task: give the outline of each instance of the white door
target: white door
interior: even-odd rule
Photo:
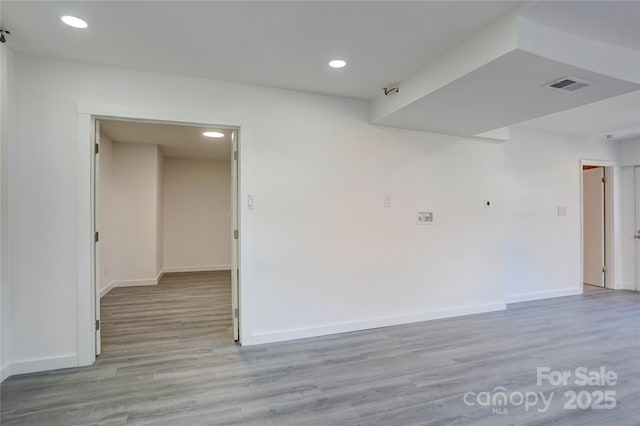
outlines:
[[[635,214],[636,218],[635,222],[636,226],[636,290],[640,292],[640,167],[635,167]]]
[[[231,237],[232,261],[231,271],[232,295],[233,336],[235,341],[239,340],[239,263],[238,248],[239,246],[238,221],[238,133],[235,129],[231,135],[232,139],[231,166],[232,197],[231,204],[231,225],[232,233]]]
[[[603,268],[605,265],[605,227],[604,206],[605,198],[603,177],[604,179],[604,167],[597,167],[583,170],[583,283],[601,287],[605,287],[605,279]]]
[[[100,162],[99,156],[100,132],[100,121],[94,120],[94,176],[93,180],[94,192],[94,204],[93,208],[94,212],[94,268],[94,287],[95,333],[95,342],[96,356],[101,355],[101,338],[100,315],[100,288],[101,290],[100,275],[101,266],[100,259],[100,245],[99,232],[100,228],[99,201],[100,197],[99,190]]]

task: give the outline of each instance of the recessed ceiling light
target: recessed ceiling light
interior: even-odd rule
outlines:
[[[87,22],[79,18],[72,16],[63,16],[60,18],[62,22],[74,28],[83,29],[87,28],[88,26]]]
[[[214,131],[207,131],[203,133],[203,136],[213,138],[220,138],[225,136],[223,133]]]
[[[346,66],[346,61],[339,59],[334,59],[329,62],[329,66],[333,68],[341,68]]]

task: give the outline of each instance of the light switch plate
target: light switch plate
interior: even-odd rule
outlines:
[[[384,195],[384,206],[385,208],[389,208],[392,207],[392,202],[391,195]]]
[[[567,216],[567,207],[565,206],[558,206],[557,209],[557,215],[560,216]]]
[[[247,197],[247,205],[249,210],[255,210],[255,202],[254,197],[252,194],[248,194]]]

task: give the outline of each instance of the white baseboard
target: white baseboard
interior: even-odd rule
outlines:
[[[10,366],[10,374],[13,375],[31,373],[52,370],[65,368],[78,367],[78,358],[77,354],[69,354],[67,355],[38,359],[34,359],[12,362]]]
[[[146,286],[157,285],[158,281],[155,279],[136,279],[134,280],[129,280],[115,281],[112,283],[114,287],[123,287],[142,286]]]
[[[622,289],[635,291],[636,289],[635,283],[631,282],[623,282],[622,285],[623,286],[617,287]]]
[[[7,379],[7,378],[11,376],[11,365],[9,364],[7,364],[0,369],[0,383]]]
[[[162,273],[186,272],[195,272],[214,271],[231,270],[231,265],[209,265],[207,266],[200,266],[178,267],[164,267]]]
[[[100,290],[100,298],[104,297],[105,295],[115,287],[115,283],[112,281],[104,288]]]
[[[319,326],[282,330],[252,333],[249,339],[243,339],[243,345],[251,345],[276,342],[348,332],[405,324],[466,315],[496,311],[506,309],[506,305],[502,301],[488,304],[467,306],[441,310],[427,311],[409,314],[383,317],[372,319],[329,324]]]
[[[583,293],[582,287],[577,288],[570,288],[564,289],[535,292],[525,293],[505,296],[505,303],[509,304],[530,301],[552,298],[579,295]]]

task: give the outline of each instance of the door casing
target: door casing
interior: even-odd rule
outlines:
[[[139,121],[150,121],[171,124],[181,124],[230,128],[237,129],[237,159],[238,175],[236,192],[238,200],[246,199],[251,190],[251,126],[246,118],[230,117],[218,112],[153,109],[141,109],[129,107],[78,103],[78,160],[77,181],[78,185],[77,222],[77,310],[78,366],[90,365],[96,361],[96,336],[95,329],[97,292],[95,274],[95,195],[95,119],[107,119]],[[252,259],[252,217],[239,201],[237,207],[237,228],[239,232],[236,261],[237,277],[243,277],[237,281],[238,308],[242,315],[238,323],[239,344],[250,344],[251,331],[249,326],[250,286]]]
[[[640,166],[636,166],[634,169],[635,185],[634,191],[635,195],[635,245],[636,252],[635,255],[636,277],[636,291],[640,291],[640,222]]]
[[[607,269],[605,276],[605,288],[614,288],[614,253],[615,249],[614,240],[614,183],[615,175],[614,171],[616,163],[612,161],[590,160],[581,160],[579,169],[580,177],[580,286],[584,286],[584,237],[583,233],[584,219],[584,203],[583,196],[584,192],[583,175],[583,166],[590,166],[603,167],[606,180],[605,185],[605,238],[604,242],[605,250],[605,265]]]

